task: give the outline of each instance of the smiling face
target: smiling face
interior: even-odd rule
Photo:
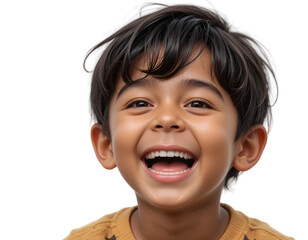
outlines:
[[[237,113],[228,94],[220,87],[216,80],[211,79],[210,68],[210,56],[205,50],[196,60],[170,79],[164,80],[159,80],[152,76],[142,80],[137,80],[127,85],[120,79],[110,105],[110,113],[109,117],[111,141],[109,148],[115,163],[125,180],[135,191],[139,202],[146,202],[161,208],[179,208],[188,206],[193,202],[203,202],[207,199],[219,197],[223,186],[224,180],[231,166],[237,151],[237,145],[235,139],[237,124]],[[132,75],[132,79],[140,79],[144,75],[139,71],[135,70]],[[106,168],[113,168],[112,164]],[[137,68],[143,68],[141,64]]]

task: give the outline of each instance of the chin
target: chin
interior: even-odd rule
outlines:
[[[171,211],[174,210],[184,209],[190,206],[191,203],[194,198],[182,193],[179,193],[178,191],[170,189],[164,189],[166,190],[155,191],[155,194],[154,192],[148,196],[144,200],[153,206],[159,209]]]

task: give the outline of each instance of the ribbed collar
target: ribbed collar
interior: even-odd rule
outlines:
[[[230,221],[228,226],[225,232],[221,238],[219,239],[222,240],[228,240],[232,239],[237,240],[242,240],[247,233],[249,229],[249,219],[242,213],[234,210],[233,208],[226,204],[221,204],[221,206],[227,210],[229,212],[230,216]]]
[[[117,235],[116,238],[118,240],[135,240],[130,227],[130,217],[132,214],[137,208],[138,207],[132,207],[130,208],[126,208],[116,213],[115,217],[116,227],[115,225]]]

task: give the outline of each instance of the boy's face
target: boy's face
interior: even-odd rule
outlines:
[[[238,151],[237,142],[234,141],[237,127],[237,113],[229,96],[219,85],[216,79],[211,79],[210,70],[210,55],[208,51],[204,52],[193,62],[176,75],[167,80],[159,80],[152,76],[147,77],[147,81],[139,80],[129,87],[124,87],[125,83],[120,79],[110,105],[110,124],[111,144],[114,160],[120,172],[131,187],[135,190],[139,203],[144,202],[162,208],[172,209],[193,206],[206,203],[211,199],[219,199],[223,186],[225,177],[232,165],[233,160]],[[193,160],[177,157],[163,158],[165,152],[171,156],[186,153],[186,157]],[[144,75],[136,69],[132,75],[132,79],[139,79]],[[144,63],[141,59],[137,65],[139,70],[145,68]],[[162,154],[153,160],[148,160],[158,154]]]

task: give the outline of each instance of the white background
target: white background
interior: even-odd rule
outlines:
[[[90,141],[89,86],[91,77],[82,68],[83,58],[89,49],[117,29],[137,16],[144,1],[105,1],[101,0],[75,1],[56,0],[52,1],[1,1],[0,6],[1,41],[0,48],[0,230],[0,239],[61,239],[68,235],[71,229],[84,225],[108,213],[136,204],[134,193],[122,179],[117,170],[109,171],[102,168],[96,159]],[[279,83],[280,91],[279,99],[273,110],[274,121],[265,153],[256,167],[240,177],[232,192],[224,194],[222,200],[248,215],[265,221],[280,231],[297,239],[306,239],[307,212],[308,126],[307,106],[308,102],[307,63],[308,48],[307,26],[308,20],[305,1],[270,1],[266,0],[250,1],[240,0],[184,1],[177,0],[163,3],[191,3],[208,7],[212,5],[226,16],[230,23],[239,30],[249,34],[264,44],[271,54]],[[89,69],[93,66],[94,61],[89,61]]]

